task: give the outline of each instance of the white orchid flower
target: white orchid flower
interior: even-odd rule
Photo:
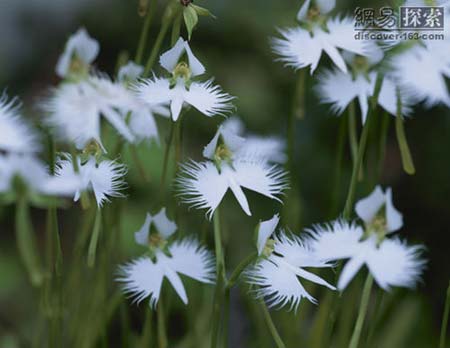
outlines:
[[[357,214],[366,224],[370,224],[381,214],[386,223],[386,233],[394,232],[402,228],[403,224],[403,218],[401,213],[394,207],[392,199],[392,189],[388,187],[384,193],[380,186],[376,186],[373,192],[365,198],[358,201],[355,206],[355,210]]]
[[[63,158],[58,160],[56,168],[55,175],[63,179],[70,178],[78,178],[79,185],[74,195],[74,201],[77,201],[80,197],[82,191],[93,191],[97,204],[100,208],[105,202],[109,202],[109,197],[123,197],[121,190],[125,187],[124,177],[126,173],[126,167],[116,162],[108,160],[104,160],[99,163],[97,163],[94,157],[89,158],[86,163],[81,163],[81,160],[77,157],[79,173],[76,173],[73,166],[71,155],[65,153]]]
[[[144,67],[133,62],[134,61],[129,61],[127,64],[122,66],[119,70],[117,76],[118,81],[122,83],[135,81],[141,76],[144,71]]]
[[[425,264],[424,260],[419,257],[422,246],[407,246],[405,242],[398,239],[385,239],[379,243],[375,234],[364,239],[364,232],[362,228],[356,225],[340,221],[336,221],[328,226],[316,228],[311,234],[315,240],[313,247],[317,256],[324,260],[331,261],[343,259],[349,259],[343,269],[338,282],[338,290],[344,290],[363,265],[367,266],[378,285],[385,290],[389,290],[391,286],[402,287],[413,287],[418,280]]]
[[[354,39],[354,25],[353,20],[349,17],[343,18],[335,18],[329,19],[326,23],[328,31],[325,31],[320,25],[314,24],[311,30],[311,32],[301,27],[285,29],[280,30],[281,38],[274,38],[273,45],[274,52],[280,56],[279,60],[296,69],[299,69],[310,66],[311,75],[315,70],[324,51],[338,68],[347,74],[347,66],[338,49],[355,53],[364,56],[370,55],[373,48],[373,44],[359,40]]]
[[[309,294],[301,283],[300,279],[309,281],[327,287],[332,290],[336,288],[313,273],[303,268],[321,268],[330,267],[333,265],[318,259],[310,246],[309,241],[303,240],[296,236],[287,236],[282,230],[280,233],[274,237],[273,252],[267,257],[259,261],[254,265],[250,266],[245,272],[247,280],[250,284],[258,286],[255,292],[257,298],[265,299],[270,307],[283,307],[289,305],[290,309],[297,309],[303,297],[314,303],[318,302]],[[258,250],[263,250],[267,240],[274,231],[278,222],[278,216],[274,216],[271,220],[261,223],[259,231],[258,242]]]
[[[142,227],[134,234],[136,242],[140,245],[154,248],[153,257],[143,256],[121,267],[118,281],[124,283],[123,288],[125,292],[130,294],[138,303],[148,297],[150,307],[155,308],[159,299],[163,279],[167,278],[185,305],[188,303],[188,298],[179,273],[203,283],[214,283],[215,260],[211,253],[194,239],[188,238],[177,240],[167,245],[167,239],[175,233],[177,225],[166,217],[166,209],[162,208],[157,215],[147,214],[146,219]],[[150,225],[154,225],[159,238],[152,240],[150,236]]]
[[[15,99],[8,101],[6,95],[0,97],[0,150],[18,153],[34,153],[40,151],[40,146],[38,142],[38,137],[29,125],[19,116],[18,108],[15,103]]]
[[[223,114],[231,109],[233,105],[229,102],[233,99],[229,94],[223,92],[219,86],[214,86],[211,80],[204,82],[199,82],[191,80],[191,78],[203,74],[205,70],[203,66],[193,54],[187,42],[180,38],[174,47],[170,50],[162,55],[160,61],[161,65],[172,74],[172,78],[159,78],[155,76],[153,78],[143,80],[135,86],[137,93],[142,101],[150,105],[170,105],[171,114],[173,121],[177,121],[184,105],[187,104],[192,106],[205,115],[209,117]],[[189,65],[179,61],[185,51],[187,55]]]
[[[100,49],[98,41],[92,39],[84,28],[80,28],[77,32],[70,37],[66,44],[64,51],[61,56],[60,56],[56,66],[56,72],[59,77],[63,78],[69,75],[73,60],[75,60],[77,64],[81,64],[88,67],[96,58]]]

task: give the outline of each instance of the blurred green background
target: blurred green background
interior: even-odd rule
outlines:
[[[442,106],[427,110],[418,106],[405,128],[417,170],[416,176],[409,176],[403,172],[392,121],[386,148],[386,156],[379,184],[393,187],[395,205],[404,215],[405,224],[399,235],[413,242],[424,243],[429,262],[421,283],[416,291],[394,290],[384,301],[395,305],[388,306],[378,324],[377,346],[385,348],[406,347],[434,347],[439,332],[445,294],[450,275],[449,223],[450,219],[450,111]],[[235,96],[236,111],[252,133],[286,136],[288,114],[292,112],[297,73],[274,60],[270,47],[270,37],[276,35],[276,28],[295,25],[294,18],[302,2],[291,0],[197,0],[195,4],[209,8],[218,19],[201,18],[191,42],[194,52],[207,68],[207,73],[229,93]],[[2,0],[0,4],[0,86],[11,96],[18,95],[23,103],[24,112],[38,125],[42,116],[36,105],[58,81],[54,71],[54,66],[68,36],[82,26],[100,42],[101,50],[95,66],[100,70],[113,75],[118,55],[123,50],[134,56],[143,20],[137,16],[137,0]],[[304,227],[336,218],[342,209],[350,177],[351,159],[347,143],[343,164],[343,174],[338,186],[338,210],[333,210],[332,196],[336,186],[336,150],[340,119],[331,114],[327,105],[320,105],[312,88],[316,82],[314,76],[308,76],[304,119],[297,120],[295,132],[295,171],[291,175],[299,192],[300,209],[290,227],[295,233]],[[24,335],[33,340],[30,328],[37,324],[32,320],[36,306],[36,293],[30,288],[16,251],[13,226],[13,207],[0,207],[1,218],[0,269],[0,347],[16,347],[17,337]],[[138,152],[152,180],[143,183],[126,148],[121,156],[125,163],[130,163],[127,196],[120,204],[124,212],[120,239],[123,250],[115,261],[123,262],[143,251],[133,245],[133,233],[142,223],[147,210],[154,209],[161,171],[164,137],[168,129],[168,120],[158,118],[162,146],[143,144]],[[249,194],[253,217],[247,218],[232,197],[227,196],[223,211],[229,271],[251,251],[254,225],[260,220],[270,218],[281,206],[253,194]],[[202,147],[212,138],[221,117],[209,119],[191,110],[184,123],[183,157],[200,159]],[[231,347],[261,347],[253,342],[250,321],[237,290],[232,297],[232,308]],[[63,254],[71,255],[74,237],[81,226],[78,209],[59,212]],[[368,160],[363,181],[358,184],[357,198],[368,194],[375,183],[376,169],[373,164],[379,144],[379,130],[375,127],[370,136]],[[189,232],[208,236],[211,226],[205,221],[204,213],[179,205],[181,228]],[[274,320],[289,321],[295,314],[299,324],[281,330],[283,335],[295,336],[315,327],[312,319],[303,314],[303,302],[297,314],[277,312]],[[180,339],[187,329],[177,318],[183,315],[181,307],[173,312],[169,332]],[[338,9],[350,15],[357,6],[372,6],[370,1],[339,1]],[[45,212],[33,211],[36,232],[43,244]],[[145,306],[132,309],[132,326],[139,331]],[[151,28],[148,45],[152,44],[160,24],[158,15]],[[305,305],[305,313],[319,312],[321,304],[317,307]],[[171,213],[173,217],[177,202],[171,200]],[[343,299],[359,301],[359,294],[352,298],[347,294]],[[157,14],[162,14],[164,2],[160,1]],[[321,66],[330,66],[330,62],[323,58]],[[112,339],[109,346],[123,346]],[[316,293],[320,304],[325,294]],[[165,51],[169,46],[168,37],[163,46]],[[106,276],[112,283],[112,273]],[[196,292],[201,286],[192,285]]]

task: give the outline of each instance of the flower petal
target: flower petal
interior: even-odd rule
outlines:
[[[357,256],[355,257],[350,259],[345,265],[340,275],[337,286],[340,291],[343,291],[354,277],[363,265],[365,262],[364,258]]]
[[[213,86],[210,79],[209,81],[201,83],[195,82],[192,83],[189,89],[185,94],[185,101],[194,107],[203,114],[209,117],[216,115],[222,115],[231,110],[233,106],[230,102],[233,98],[228,94],[223,92],[219,86]]]
[[[177,225],[173,221],[169,220],[166,214],[166,208],[162,208],[154,217],[153,215],[153,222],[155,226],[158,231],[165,239],[169,238],[172,234],[174,234],[177,229]]]
[[[257,245],[258,255],[261,255],[263,251],[267,241],[271,235],[272,235],[275,230],[277,225],[278,225],[280,219],[279,214],[275,214],[271,219],[264,221],[260,222],[258,229],[257,236]]]
[[[144,246],[148,246],[149,239],[150,227],[152,220],[152,216],[148,213],[147,213],[145,221],[141,228],[136,232],[134,233],[135,241],[136,243]]]
[[[373,192],[368,196],[358,201],[355,206],[355,210],[358,216],[366,223],[370,223],[385,203],[385,195],[383,191],[380,186],[376,186]]]

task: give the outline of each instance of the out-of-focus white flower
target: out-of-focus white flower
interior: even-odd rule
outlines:
[[[238,154],[246,142],[246,139],[241,137],[231,130],[227,129],[224,125],[220,125],[218,129],[212,140],[205,146],[203,152],[203,156],[213,161],[216,154],[216,150],[219,142],[223,142],[223,143],[231,153],[230,154],[234,158],[239,156]]]
[[[389,290],[391,286],[404,287],[413,287],[418,280],[425,264],[424,260],[419,257],[422,246],[407,246],[405,242],[398,239],[385,239],[379,243],[375,234],[370,235],[364,238],[364,232],[362,228],[356,225],[340,221],[337,221],[327,226],[318,227],[311,233],[314,240],[313,247],[316,254],[320,259],[330,261],[342,259],[349,259],[343,269],[338,282],[338,290],[344,290],[363,265],[367,266],[378,285],[385,290]]]
[[[139,231],[135,232],[135,239],[136,243],[144,246],[148,246],[149,244],[150,227],[153,224],[160,235],[165,239],[167,239],[175,233],[177,226],[173,221],[169,220],[166,214],[166,208],[162,208],[156,215],[152,215],[149,213],[147,213],[145,222]]]
[[[108,202],[110,197],[120,197],[124,195],[120,192],[125,185],[124,177],[126,173],[126,166],[109,160],[103,160],[98,164],[94,157],[89,158],[86,163],[81,163],[81,160],[77,157],[79,173],[75,172],[70,154],[64,154],[64,158],[58,160],[56,168],[55,175],[63,179],[70,178],[79,178],[79,185],[74,196],[74,201],[77,201],[80,197],[82,191],[93,191],[98,207],[102,206],[106,202]]]
[[[320,268],[331,267],[332,264],[325,262],[318,258],[311,248],[309,241],[303,240],[296,236],[287,236],[282,230],[275,238],[273,246],[273,253],[247,269],[245,273],[249,283],[259,287],[255,292],[257,298],[264,298],[270,307],[283,307],[289,305],[291,309],[297,309],[302,298],[306,298],[313,303],[318,303],[306,290],[301,283],[299,278],[313,282],[320,285],[325,286],[335,291],[335,287],[313,273],[303,268]],[[264,236],[270,236],[276,226],[274,219],[267,221],[267,225],[264,225]]]
[[[142,74],[144,70],[144,67],[133,62],[134,61],[130,61],[125,65],[123,66],[119,69],[117,77],[119,82],[125,83],[128,82],[132,82],[138,79]]]
[[[403,218],[401,213],[394,207],[392,199],[392,189],[388,187],[384,193],[380,186],[376,186],[373,192],[367,197],[357,202],[355,206],[355,210],[358,216],[367,224],[372,224],[376,218],[380,216],[385,220],[386,228],[386,233],[390,233],[399,230],[403,225]]]
[[[403,92],[409,97],[417,103],[424,101],[427,107],[431,107],[440,103],[450,106],[450,95],[447,88],[446,79],[450,77],[450,40],[444,40],[440,42],[434,41],[425,45],[426,46],[417,45],[399,54],[395,55],[391,58],[390,63],[392,69],[391,73],[401,87]]]
[[[176,180],[177,183],[180,188],[180,194],[182,202],[189,204],[198,209],[207,209],[207,213],[210,219],[220,203],[226,192],[230,189],[238,201],[241,207],[247,215],[251,215],[250,208],[246,197],[243,191],[244,188],[254,191],[270,198],[281,202],[277,196],[280,195],[287,186],[286,172],[276,166],[269,165],[265,162],[242,159],[238,158],[231,163],[222,162],[219,170],[215,163],[208,161],[198,163],[193,161],[187,163],[182,165],[180,175]]]
[[[281,38],[275,38],[273,41],[273,48],[276,54],[280,56],[279,60],[296,69],[299,69],[310,66],[311,75],[317,67],[323,51],[327,54],[338,68],[344,72],[347,72],[347,66],[338,49],[352,52],[364,56],[369,55],[373,47],[372,43],[354,39],[354,23],[350,17],[328,19],[326,23],[328,31],[325,31],[319,24],[313,23],[312,25],[311,32],[301,27],[285,29],[280,30]]]
[[[297,20],[299,21],[303,21],[307,19],[308,12],[310,8],[312,3],[316,6],[317,10],[322,14],[327,14],[332,11],[335,7],[336,3],[336,0],[305,0],[297,15]]]
[[[165,277],[169,281],[183,302],[187,305],[188,299],[186,292],[179,274],[187,276],[200,282],[212,284],[214,281],[214,258],[210,252],[205,248],[200,246],[197,241],[190,239],[184,239],[175,242],[168,247],[169,256],[160,250],[156,251],[155,262],[149,256],[144,256],[121,267],[120,272],[119,282],[124,283],[123,288],[125,292],[130,294],[134,299],[138,303],[149,296],[149,305],[154,309],[159,299],[162,283]]]
[[[0,150],[19,153],[33,153],[38,151],[40,147],[35,133],[21,117],[18,112],[18,108],[15,104],[15,100],[13,99],[8,102],[6,95],[0,97]]]
[[[5,193],[13,190],[14,180],[17,176],[26,185],[27,189],[35,193],[44,195],[65,196],[70,196],[74,194],[79,185],[79,179],[72,177],[63,178],[56,176],[51,176],[47,168],[43,163],[33,156],[28,154],[24,155],[18,154],[10,154],[6,155],[0,155],[0,193]]]
[[[280,219],[279,214],[275,214],[271,219],[264,221],[260,222],[257,232],[257,246],[258,254],[260,257],[263,253],[264,249],[269,238],[274,232],[278,224]]]
[[[318,82],[316,90],[320,98],[322,103],[331,103],[333,112],[341,115],[348,106],[354,99],[358,100],[361,110],[362,122],[365,122],[367,115],[369,98],[373,96],[377,77],[377,73],[372,72],[367,75],[361,74],[353,76],[336,69],[332,70],[327,70],[320,74],[318,78]],[[390,114],[396,117],[397,109],[397,86],[391,78],[385,77],[383,80],[380,92],[378,98],[378,104]],[[408,115],[411,111],[410,100],[400,92],[402,103],[402,115]]]
[[[191,49],[188,42],[180,37],[173,47],[169,50],[160,56],[160,65],[166,69],[169,73],[173,73],[179,62],[184,53],[186,53],[189,65],[190,72],[193,77],[203,74],[205,71],[205,69],[201,62],[196,58]]]
[[[148,297],[150,307],[155,308],[159,298],[163,280],[166,277],[184,303],[188,303],[187,295],[179,274],[182,274],[203,283],[213,283],[215,278],[214,271],[215,260],[212,254],[205,248],[199,245],[198,241],[189,237],[169,243],[168,239],[176,232],[177,225],[166,217],[166,209],[162,208],[159,213],[153,216],[148,213],[142,227],[134,234],[136,243],[150,248],[150,255],[141,257],[121,267],[118,281],[124,283],[123,288],[125,292],[130,294],[138,303]],[[152,224],[156,230],[150,232]]]
[[[241,157],[250,158],[256,158],[270,162],[277,163],[285,163],[287,159],[286,152],[285,154],[286,145],[285,140],[280,137],[272,136],[261,136],[245,132],[245,127],[241,120],[237,117],[229,117],[222,125],[223,129],[231,133],[233,133],[241,137],[245,138],[245,140],[241,146],[237,150],[237,155]]]
[[[77,32],[70,37],[66,44],[64,51],[61,56],[60,56],[56,66],[56,72],[59,77],[63,78],[69,75],[71,69],[71,65],[77,65],[73,68],[76,70],[83,69],[91,64],[97,56],[99,52],[99,43],[94,39],[92,39],[84,28],[80,28]]]
[[[189,104],[208,117],[223,114],[231,109],[233,105],[229,102],[233,99],[229,94],[223,92],[219,86],[214,86],[211,80],[204,82],[198,82],[191,79],[201,74],[205,71],[203,66],[193,54],[187,42],[180,38],[174,47],[161,56],[160,62],[163,67],[172,74],[172,78],[159,78],[155,76],[153,78],[143,80],[134,87],[142,101],[150,105],[170,105],[171,114],[174,121],[178,119],[184,104]],[[180,60],[184,52],[186,52],[189,64]]]

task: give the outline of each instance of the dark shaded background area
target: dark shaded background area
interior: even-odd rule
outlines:
[[[210,75],[228,92],[236,97],[237,113],[254,133],[286,135],[287,116],[291,111],[296,79],[296,73],[276,62],[270,48],[269,37],[276,34],[276,27],[295,25],[294,18],[301,2],[290,0],[279,1],[271,0],[199,0],[198,5],[207,7],[217,16],[216,20],[202,18],[190,44]],[[10,96],[19,95],[29,116],[38,124],[41,116],[35,106],[50,86],[58,82],[54,72],[54,66],[68,36],[82,25],[101,43],[101,51],[96,63],[99,70],[112,74],[118,54],[124,50],[134,55],[142,23],[136,13],[137,1],[128,0],[64,1],[39,0],[33,1],[2,0],[0,4],[0,89],[5,89]],[[396,292],[397,299],[409,297],[418,304],[417,320],[432,318],[432,322],[418,327],[417,332],[437,336],[443,308],[444,296],[450,274],[449,226],[450,216],[450,111],[442,107],[426,110],[418,106],[405,127],[417,170],[416,176],[408,176],[403,171],[392,122],[386,149],[386,155],[380,184],[393,187],[395,205],[404,215],[405,225],[400,234],[411,242],[425,243],[429,263],[422,283],[416,292]],[[331,114],[326,105],[320,105],[312,89],[315,77],[307,77],[305,118],[297,122],[294,178],[298,181],[301,197],[301,223],[304,227],[334,218],[331,199],[335,184],[337,138],[340,120]],[[32,290],[26,289],[23,271],[16,254],[12,222],[13,208],[1,209],[0,278],[0,327],[20,320],[28,311],[22,304],[16,303],[18,296],[26,299]],[[136,254],[132,241],[132,233],[141,223],[148,204],[157,189],[161,163],[161,149],[154,145],[141,147],[141,154],[153,179],[150,185],[143,185],[134,169],[130,169],[127,213],[124,224],[124,260]],[[250,252],[253,229],[258,220],[270,217],[280,207],[250,193],[254,216],[248,219],[231,198],[225,204],[227,240],[231,267]],[[194,111],[185,124],[185,157],[199,158],[202,148],[212,136],[220,119],[207,119]],[[375,168],[371,164],[379,144],[379,131],[373,131],[369,143],[369,165],[365,170],[365,180],[358,185],[358,197],[366,195],[374,185]],[[62,212],[62,237],[65,249],[70,250],[71,235],[79,225],[72,213]],[[338,207],[343,207],[351,168],[351,160],[346,146],[343,175],[339,187],[340,195]],[[203,212],[188,211],[186,206],[181,206],[186,226],[204,226]],[[355,7],[369,2],[339,3],[339,8],[351,13]],[[36,230],[42,230],[44,213],[35,211]],[[160,23],[154,22],[149,38],[150,45],[154,39]],[[234,315],[242,315],[237,292],[233,311]],[[164,133],[168,128],[165,120],[158,119],[159,128]],[[235,331],[245,331],[245,325],[239,325]],[[325,58],[322,63],[330,65]]]

